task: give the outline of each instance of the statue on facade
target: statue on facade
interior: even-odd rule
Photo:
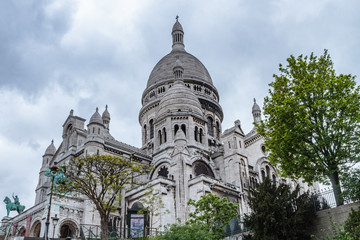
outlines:
[[[4,202],[6,205],[7,213],[7,217],[9,217],[10,210],[11,211],[17,211],[19,215],[20,214],[24,211],[25,207],[24,205],[21,205],[19,199],[17,195],[13,196],[14,202],[12,202],[10,198],[6,196],[4,200]]]

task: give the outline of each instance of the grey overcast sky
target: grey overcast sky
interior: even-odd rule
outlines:
[[[62,141],[62,126],[72,108],[75,115],[89,119],[98,106],[101,114],[107,103],[111,116],[110,132],[118,140],[139,147],[141,143],[138,115],[141,105],[141,97],[151,70],[159,60],[171,50],[171,30],[177,14],[185,32],[184,40],[186,50],[198,58],[207,68],[220,95],[220,102],[223,108],[225,118],[222,125],[223,130],[232,127],[235,120],[239,119],[245,132],[251,131],[252,125],[251,108],[255,97],[260,106],[268,92],[268,85],[273,79],[272,75],[278,72],[278,63],[285,63],[288,56],[308,55],[312,52],[319,56],[327,48],[334,62],[337,73],[360,75],[360,1],[316,0],[252,0],[205,0],[201,1],[135,0],[52,0],[28,0],[23,1],[0,1],[0,197],[18,195],[22,204],[28,208],[34,205],[36,186],[44,152],[53,138],[57,148]],[[0,218],[6,215],[5,204],[0,207]],[[11,216],[17,215],[12,211]]]

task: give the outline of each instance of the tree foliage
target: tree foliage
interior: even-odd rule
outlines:
[[[263,182],[250,190],[250,195],[248,201],[252,211],[251,214],[246,216],[245,219],[244,224],[251,229],[253,236],[249,239],[258,240],[276,240],[280,239],[297,240],[309,239],[307,232],[308,227],[311,226],[312,219],[315,217],[312,201],[308,193],[300,194],[300,189],[298,185],[293,192],[288,185],[284,184],[277,185],[266,178]]]
[[[349,236],[350,236],[354,239],[360,239],[360,206],[357,210],[351,209],[351,211],[346,221],[345,220],[344,231],[347,232],[348,232]]]
[[[173,224],[170,228],[166,230],[163,234],[158,237],[158,239],[169,240],[192,240],[196,239],[207,240],[214,240],[215,238],[212,231],[210,231],[204,226],[206,225],[198,224],[187,224],[183,225]]]
[[[352,169],[349,171],[345,173],[343,173],[341,180],[343,190],[342,195],[345,200],[356,201],[360,200],[360,169],[358,168],[356,169]]]
[[[109,155],[91,155],[86,157],[76,158],[68,162],[68,164],[64,166],[66,169],[66,176],[69,181],[65,184],[57,186],[57,191],[64,193],[70,193],[74,195],[83,195],[89,198],[94,203],[95,207],[99,214],[101,219],[101,239],[108,239],[108,221],[110,214],[118,209],[122,197],[121,193],[123,189],[132,187],[136,184],[141,184],[134,175],[141,175],[147,171],[147,166],[118,157]]]
[[[190,224],[199,224],[205,227],[209,231],[213,233],[216,239],[220,239],[225,237],[225,232],[224,228],[230,221],[232,219],[238,215],[237,208],[238,210],[238,204],[230,202],[224,197],[222,198],[217,195],[209,193],[201,196],[200,200],[196,201],[191,199],[189,200],[188,205],[195,207],[195,211],[189,214],[190,218],[188,222]]]
[[[290,56],[287,60],[287,66],[279,66],[280,75],[273,74],[275,79],[270,85],[269,96],[264,99],[264,114],[266,118],[258,127],[259,133],[265,137],[265,145],[269,151],[269,159],[273,166],[280,166],[283,175],[295,178],[303,178],[308,182],[318,181],[327,182],[326,178],[330,179],[337,197],[337,203],[340,204],[338,196],[340,192],[339,179],[339,174],[346,171],[352,163],[359,162],[360,147],[358,143],[360,122],[360,102],[359,87],[356,86],[355,77],[351,75],[336,75],[331,58],[326,49],[321,57],[317,57],[312,53],[310,57],[301,55],[297,58]]]
[[[153,225],[157,223],[160,219],[155,220],[155,218],[161,217],[164,213],[169,213],[169,209],[165,209],[165,205],[162,199],[161,193],[155,191],[155,190],[151,188],[146,192],[145,197],[144,197],[139,200],[143,204],[144,208],[139,211],[139,213],[143,213],[148,212],[150,217],[150,227],[151,231],[153,229]]]

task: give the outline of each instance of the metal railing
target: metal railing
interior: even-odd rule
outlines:
[[[326,209],[338,207],[337,206],[335,195],[332,187],[328,187],[321,190],[313,192],[311,195],[312,198],[315,211],[318,211]],[[352,201],[348,199],[341,199],[343,200],[343,204],[347,204],[352,203]],[[342,198],[341,194],[339,197]]]
[[[136,231],[133,236],[128,236],[128,228],[113,228],[109,227],[109,236],[108,234],[109,239],[131,239],[136,237],[140,237],[144,236],[144,229],[132,229]],[[90,225],[84,224],[80,226],[80,238],[83,240],[91,240],[100,239],[101,228],[97,225]],[[155,228],[149,229],[151,228],[146,228],[145,231],[145,235],[147,236],[154,237],[162,233],[162,232]]]

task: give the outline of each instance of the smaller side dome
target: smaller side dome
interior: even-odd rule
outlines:
[[[102,117],[100,115],[98,111],[98,108],[96,108],[96,112],[94,113],[90,119],[89,124],[93,123],[97,123],[102,125],[103,123]]]
[[[203,117],[203,113],[200,102],[197,97],[190,89],[186,87],[181,79],[176,79],[174,85],[168,90],[160,101],[159,104],[157,116],[164,116],[172,113],[184,111],[188,111],[200,117]]]
[[[261,122],[261,110],[259,106],[256,102],[256,100],[254,97],[254,103],[252,108],[252,112],[254,120],[254,122],[259,123]]]
[[[47,148],[44,155],[55,155],[56,151],[56,147],[54,145],[54,140],[52,140],[51,143]]]
[[[252,113],[261,111],[260,107],[259,106],[256,102],[256,100],[254,97],[254,103],[252,109]]]
[[[107,104],[104,113],[103,111],[102,118],[104,120],[110,120],[110,114],[108,110],[108,106]]]

